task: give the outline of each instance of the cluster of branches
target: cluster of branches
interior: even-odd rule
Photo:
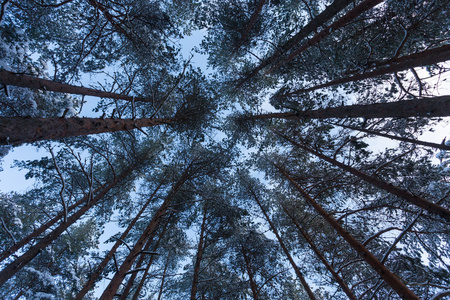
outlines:
[[[0,295],[7,299],[54,297],[65,299],[91,299],[100,280],[108,281],[99,299],[171,298],[176,299],[389,299],[394,294],[403,299],[442,298],[450,294],[448,245],[450,216],[448,174],[450,144],[424,141],[418,137],[430,124],[450,115],[450,95],[438,95],[439,76],[446,76],[445,62],[449,59],[447,1],[427,1],[423,6],[415,1],[336,0],[324,8],[319,2],[230,0],[223,3],[172,2],[112,1],[21,1],[2,5],[2,66],[0,82],[6,90],[0,101],[0,144],[7,147],[36,142],[50,154],[40,160],[16,163],[38,181],[36,187],[23,194],[1,194],[1,246]],[[177,57],[174,43],[180,32],[208,26],[203,46],[211,64],[221,72],[213,82]],[[106,65],[120,68],[108,85],[89,89],[76,81],[80,73],[105,71]],[[74,110],[78,96],[102,97],[97,109],[104,114],[96,118],[78,117]],[[114,222],[115,215],[124,232],[111,235],[110,246],[103,254],[95,252],[102,231]],[[367,143],[373,136],[398,142],[397,147],[374,154]],[[246,111],[217,126],[218,107],[234,108],[238,102]],[[270,102],[278,111],[262,113],[258,96],[271,95]],[[255,148],[246,161],[237,156],[238,142]],[[230,136],[219,143],[208,137],[214,127],[228,132]],[[55,24],[29,16],[33,12],[55,17],[67,15]],[[26,52],[27,41],[40,55],[40,65]],[[440,150],[438,166],[430,160],[432,148]],[[43,65],[50,60],[54,73],[51,80]],[[265,174],[264,183],[256,177]],[[70,25],[74,33],[63,30]]]

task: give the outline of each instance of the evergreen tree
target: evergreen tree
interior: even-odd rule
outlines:
[[[443,132],[440,144],[425,135],[449,120],[450,102],[445,86],[449,53],[450,0],[364,0],[279,1],[253,0],[203,1],[81,0],[3,1],[0,8],[0,122],[0,157],[28,143],[47,151],[41,159],[27,161],[27,156],[14,164],[34,180],[33,186],[13,193],[0,193],[0,297],[7,299],[96,299],[161,299],[440,299],[449,294],[449,145]],[[189,58],[180,56],[185,37],[193,33],[205,35]],[[97,96],[96,116],[84,117],[84,96]],[[207,56],[210,74],[205,74],[193,64],[199,52]]]

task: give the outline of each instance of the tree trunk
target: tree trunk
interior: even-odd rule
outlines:
[[[64,212],[60,212],[50,220],[43,224],[21,240],[17,242],[8,249],[0,254],[0,262],[1,262],[17,251],[37,237],[43,233],[48,229],[55,224],[65,216]],[[90,200],[90,195],[86,195],[75,203],[67,207],[67,213],[69,213],[80,205]],[[101,187],[92,192],[94,194],[100,191]]]
[[[310,299],[315,300],[317,299],[314,295],[310,287],[306,281],[302,273],[294,261],[276,228],[270,219],[269,215],[267,214],[262,205],[258,197],[251,188],[250,191],[266,219],[266,220],[269,224],[279,243],[288,260],[293,268],[298,278],[302,284]],[[190,300],[194,300],[196,299],[192,299]]]
[[[333,218],[308,194],[300,186],[282,167],[274,164],[274,165],[286,178],[315,210],[335,229],[337,233],[343,237],[350,245],[385,281],[402,299],[419,299],[402,281],[376,258],[364,245],[359,242],[348,232]]]
[[[206,207],[206,203],[203,208],[203,218],[201,226],[200,236],[198,244],[196,259],[195,265],[194,267],[193,282],[192,284],[190,300],[195,300],[197,292],[198,286],[200,267],[204,249],[204,240],[206,239],[205,235],[206,227],[206,214],[207,212]]]
[[[380,67],[375,70],[360,74],[358,74],[330,81],[329,82],[305,89],[301,89],[278,96],[280,97],[284,97],[303,93],[327,87],[362,80],[387,74],[406,70],[412,68],[425,66],[447,61],[450,60],[450,45],[446,45],[440,47],[398,58],[385,63],[387,66]]]
[[[438,144],[424,141],[418,140],[402,137],[391,135],[377,131],[361,128],[340,124],[333,123],[329,123],[336,126],[340,126],[352,130],[364,132],[373,135],[375,135],[395,140],[411,143],[418,145],[421,145],[435,148],[449,151],[450,150],[450,146],[448,146],[444,144]]]
[[[166,275],[168,266],[169,265],[170,257],[170,251],[169,251],[166,262],[164,268],[163,275],[162,275],[160,287],[157,300],[161,300],[163,292],[165,280]]]
[[[85,284],[82,289],[77,295],[75,299],[78,300],[82,300],[92,287],[95,283],[97,279],[102,273],[104,269],[115,253],[118,248],[139,219],[145,210],[151,202],[153,198],[161,186],[163,182],[161,182],[157,187],[150,197],[142,207],[136,216],[130,223],[127,228],[120,237],[115,243],[111,249],[95,270],[91,275],[89,279]]]
[[[319,109],[307,111],[276,113],[272,113],[246,116],[242,117],[242,120],[283,118],[281,119],[315,119],[338,118],[387,118],[391,117],[395,118],[418,117],[439,117],[450,116],[450,96],[439,96],[441,97],[425,98],[393,102],[362,105],[353,105]]]
[[[302,229],[302,228],[298,223],[296,219],[290,214],[282,203],[281,205],[286,214],[289,216],[293,223],[308,243],[310,247],[316,255],[333,276],[333,277],[345,293],[349,299],[353,300],[357,300],[356,296],[352,292],[345,282],[328,262],[314,243],[312,239],[306,231]]]
[[[253,77],[261,70],[279,58],[284,53],[289,50],[310,34],[315,31],[316,31],[318,27],[326,23],[340,11],[344,9],[348,5],[354,1],[348,0],[336,0],[331,4],[322,12],[314,18],[306,25],[295,35],[277,50],[270,57],[265,60],[256,68],[248,75],[237,84],[237,88]]]
[[[146,256],[145,251],[146,253],[149,249],[151,245],[156,234],[156,227],[147,238],[146,244],[142,250],[143,253],[140,253],[139,258],[133,269],[138,271],[141,267],[144,261]],[[122,290],[121,293],[119,300],[125,300],[127,299],[131,289],[133,286],[138,272],[133,272],[130,277],[125,286]]]
[[[354,175],[372,185],[382,189],[390,193],[406,200],[412,204],[417,206],[426,210],[432,214],[439,216],[448,221],[450,221],[450,210],[447,209],[420,197],[412,194],[407,191],[394,186],[388,183],[386,183],[374,177],[368,175],[360,171],[322,154],[310,148],[305,145],[298,143],[284,135],[276,133],[281,136],[287,140],[292,144],[324,160]]]
[[[136,128],[140,128],[174,123],[177,120],[171,118],[149,119],[145,118],[141,119],[121,119],[81,118],[74,117],[70,118],[41,118],[19,117],[0,117],[0,145],[18,145],[24,143],[28,143],[45,140],[60,139],[68,137],[119,131],[132,130]]]
[[[126,274],[129,270],[133,264],[137,256],[141,251],[145,243],[148,238],[156,229],[159,224],[162,217],[166,212],[172,200],[177,192],[185,182],[189,179],[190,175],[190,170],[192,162],[185,170],[180,178],[173,186],[171,190],[158,210],[157,210],[152,219],[126,258],[122,264],[119,269],[115,274],[99,299],[100,300],[112,299],[123,280]]]
[[[343,27],[367,11],[385,0],[365,0],[359,4],[339,19],[329,26],[304,43],[287,57],[281,60],[274,66],[268,71],[265,74],[271,73],[272,72],[288,62],[312,46],[317,44],[331,34],[331,32]]]
[[[242,33],[241,32],[241,37],[239,42],[238,44],[238,48],[244,43],[248,36],[252,28],[256,22],[258,17],[261,12],[266,0],[259,0],[254,12],[253,13],[246,27]]]
[[[250,285],[253,297],[254,300],[259,300],[259,296],[257,284],[256,284],[253,273],[251,269],[250,261],[247,255],[246,254],[244,247],[242,245],[242,252],[244,259],[245,265],[249,278]]]
[[[0,286],[4,284],[11,277],[20,270],[43,250],[48,246],[73,224],[79,220],[89,209],[95,205],[112,189],[117,186],[118,183],[123,180],[134,170],[135,166],[132,166],[125,171],[112,182],[108,185],[91,200],[68,218],[67,221],[62,223],[51,232],[14,261],[5,267],[0,273]]]
[[[71,85],[57,82],[32,76],[0,70],[0,83],[4,85],[9,85],[34,89],[39,89],[49,91],[87,96],[91,96],[115,99],[129,101],[149,102],[153,102],[153,99],[123,95],[90,88]]]
[[[144,285],[147,276],[150,268],[153,262],[155,255],[156,254],[151,254],[150,260],[146,267],[146,268],[138,286],[133,297],[133,300],[137,300],[139,296],[139,294]],[[163,229],[153,249],[154,253],[158,248],[161,241],[165,233],[171,218],[174,214],[172,213],[165,224]]]

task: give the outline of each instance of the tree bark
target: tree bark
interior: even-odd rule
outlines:
[[[391,135],[377,131],[361,128],[340,124],[333,123],[329,123],[336,126],[340,126],[352,130],[364,132],[373,135],[375,135],[395,140],[411,143],[418,145],[421,145],[435,148],[449,151],[450,150],[450,146],[448,146],[444,144],[438,144],[424,141],[418,140],[402,137]]]
[[[164,201],[156,212],[146,228],[127,256],[117,272],[115,274],[99,299],[100,300],[112,299],[116,293],[126,274],[133,264],[137,256],[141,251],[144,245],[148,238],[156,229],[159,224],[162,217],[166,212],[171,202],[178,191],[185,182],[189,179],[190,175],[190,170],[192,162],[185,170],[180,178],[173,186]]]
[[[356,296],[352,292],[345,282],[328,262],[314,243],[312,239],[306,231],[302,229],[302,228],[295,218],[288,211],[283,204],[281,204],[282,208],[292,221],[293,223],[302,235],[316,255],[332,275],[333,277],[345,293],[349,299],[353,300],[357,300]]]
[[[316,31],[318,27],[326,23],[340,11],[354,1],[348,0],[336,0],[331,4],[322,12],[314,18],[307,24],[296,34],[283,45],[276,50],[270,57],[266,59],[257,67],[244,78],[240,80],[236,87],[242,86],[246,82],[257,74],[261,70],[267,66],[272,63],[288,50],[289,50],[310,34],[315,31]]]
[[[139,258],[133,269],[138,271],[141,267],[144,261],[146,256],[145,251],[146,253],[149,249],[151,245],[156,234],[156,227],[150,234],[147,238],[146,244],[145,245],[142,250],[143,253],[140,253]],[[133,286],[138,272],[133,272],[130,277],[125,286],[122,290],[121,293],[119,300],[125,300],[127,299],[131,289]]]
[[[312,91],[323,88],[346,83],[363,80],[391,73],[403,71],[412,68],[425,66],[447,61],[450,60],[450,45],[446,45],[440,47],[409,55],[394,59],[385,63],[387,66],[380,67],[375,70],[342,78],[336,79],[323,84],[317,85],[313,87],[298,90],[281,95],[278,97],[285,97],[299,94]]]
[[[310,299],[315,300],[317,299],[313,293],[309,285],[306,281],[302,273],[294,261],[282,239],[278,232],[278,231],[270,219],[269,215],[267,214],[262,205],[258,197],[251,188],[250,191],[262,212],[272,231],[275,235],[282,249],[291,265],[295,272],[298,278],[302,284],[304,288]],[[194,300],[196,299],[192,299],[190,300]]]
[[[0,286],[4,284],[11,277],[20,270],[35,257],[45,248],[48,246],[73,224],[79,220],[89,209],[97,204],[109,191],[115,187],[123,180],[134,170],[135,166],[134,165],[125,171],[112,182],[99,192],[96,196],[68,218],[67,221],[62,223],[51,232],[14,261],[5,267],[0,273]]]
[[[157,300],[161,300],[163,292],[165,280],[166,275],[168,266],[169,265],[170,257],[170,253],[169,251],[167,258],[164,268],[163,274],[161,280],[161,282],[160,286]]]
[[[122,264],[119,268],[99,299],[101,300],[112,299],[123,280],[126,274],[129,270],[148,239],[156,229],[158,226],[162,217],[166,212],[169,203],[171,199],[167,198],[166,199],[157,211],[153,217],[149,224],[140,237]]]
[[[239,47],[244,43],[248,36],[252,28],[256,22],[258,17],[261,12],[266,0],[259,0],[254,12],[253,13],[246,27],[242,33],[241,36],[239,43],[238,42]]]
[[[283,118],[284,119],[315,119],[338,118],[387,118],[391,117],[395,118],[418,117],[439,117],[450,116],[450,96],[440,96],[440,97],[413,99],[415,100],[406,100],[394,102],[369,104],[365,105],[360,104],[312,110],[308,111],[277,113],[272,113],[246,116],[242,117],[243,120]]]
[[[50,220],[43,224],[21,240],[17,242],[8,249],[0,254],[0,262],[1,262],[17,251],[37,237],[43,233],[48,229],[55,224],[64,217],[65,214],[63,210],[62,212],[60,212]],[[86,195],[75,203],[67,207],[67,213],[69,213],[80,205],[90,200],[90,195]],[[100,191],[102,189],[98,188],[92,193],[94,194]]]
[[[298,143],[282,134],[276,133],[294,145],[326,161],[354,175],[368,183],[384,190],[387,192],[402,198],[415,205],[426,210],[430,213],[439,216],[448,221],[450,221],[450,210],[447,209],[429,201],[418,196],[412,194],[407,191],[394,186],[388,183],[386,183],[374,177],[368,175],[358,170],[353,168],[327,156],[320,153],[310,148],[305,145]]]
[[[145,119],[147,118],[132,120],[134,119],[121,119],[81,118],[74,117],[70,118],[41,118],[19,117],[0,117],[0,145],[18,145],[24,143],[29,143],[37,141],[59,139],[68,137],[79,136],[109,132],[132,130],[136,128],[140,128],[174,123],[176,119],[167,118]]]
[[[393,273],[376,258],[364,245],[359,242],[348,232],[333,218],[305,191],[299,185],[283,168],[275,164],[274,165],[285,177],[314,209],[335,229],[337,233],[343,237],[350,245],[385,281],[402,299],[413,299],[418,300],[419,298]]]
[[[150,268],[153,263],[154,258],[156,254],[151,254],[150,260],[146,267],[146,268],[138,286],[133,297],[133,300],[137,300],[139,296],[139,294],[143,287]],[[154,253],[158,248],[161,241],[165,233],[171,218],[174,214],[172,213],[165,224],[163,229],[153,249]]]
[[[259,296],[257,284],[256,284],[253,273],[251,269],[251,266],[250,259],[249,259],[243,246],[242,247],[242,252],[244,259],[246,270],[249,277],[249,280],[252,293],[253,297],[254,300],[259,300]]]
[[[0,70],[0,83],[4,85],[9,85],[34,89],[38,89],[62,93],[82,95],[116,99],[118,100],[146,102],[152,102],[155,100],[148,98],[136,97],[98,90],[90,88],[61,83],[53,81],[23,74]]]
[[[274,66],[264,74],[268,74],[272,72],[288,62],[312,46],[317,44],[331,34],[331,32],[343,27],[355,19],[359,16],[385,0],[364,0],[351,10],[342,17],[326,28],[304,43],[298,48],[294,51],[289,54],[286,58],[282,59]]]
[[[191,291],[190,300],[195,300],[197,292],[199,279],[200,266],[203,254],[204,248],[204,244],[206,228],[206,219],[207,221],[206,214],[207,212],[206,207],[206,203],[203,208],[203,218],[201,226],[200,236],[197,249],[196,260],[194,268],[193,279]]]
[[[105,257],[97,267],[83,287],[74,299],[78,300],[82,300],[84,297],[94,285],[97,279],[102,273],[104,269],[115,253],[118,248],[139,219],[153,199],[155,195],[162,185],[163,182],[161,182],[143,206],[136,216],[130,223],[127,228],[113,246]]]

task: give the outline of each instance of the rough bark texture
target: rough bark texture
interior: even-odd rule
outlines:
[[[412,299],[419,300],[419,298],[393,273],[385,266],[362,244],[358,241],[348,232],[333,218],[308,194],[300,186],[282,167],[275,165],[275,166],[286,178],[314,209],[335,229],[337,233],[343,237],[350,245],[384,280],[402,299]]]
[[[440,96],[442,97],[425,98],[385,103],[379,103],[364,105],[353,105],[319,109],[307,111],[263,114],[246,116],[242,118],[243,120],[258,119],[270,119],[274,118],[295,119],[315,119],[338,118],[384,118],[395,117],[399,118],[414,117],[439,117],[450,116],[450,96]]]
[[[318,152],[283,135],[280,135],[294,145],[309,152],[310,153],[342,169],[354,175],[372,185],[382,189],[387,192],[402,198],[415,205],[419,207],[424,209],[432,214],[439,216],[448,221],[450,221],[450,210],[447,209],[420,197],[412,194],[407,191],[394,186],[388,183],[386,183],[374,177],[368,175],[360,171],[329,157]]]
[[[317,299],[313,293],[310,287],[306,281],[302,273],[294,261],[282,239],[278,232],[278,231],[270,219],[269,215],[267,214],[262,205],[257,195],[252,191],[251,192],[268,223],[272,231],[275,235],[283,251],[288,259],[289,262],[293,268],[298,278],[302,284],[310,299],[314,300]]]
[[[0,144],[5,145],[18,145],[24,143],[28,143],[45,140],[60,139],[67,137],[79,136],[109,132],[121,131],[173,123],[174,119],[121,119],[81,118],[41,118],[19,117],[0,117]]]
[[[373,135],[375,135],[387,138],[394,140],[397,140],[405,142],[412,143],[417,145],[421,145],[435,148],[449,151],[450,150],[450,146],[448,146],[444,144],[439,144],[418,140],[396,136],[391,135],[377,131],[361,128],[339,124],[331,123],[334,125],[339,126],[353,130],[358,131],[364,132]]]
[[[321,252],[317,247],[307,232],[299,225],[297,221],[285,207],[283,204],[282,207],[286,214],[289,216],[293,223],[308,243],[310,247],[316,255],[333,276],[333,277],[345,293],[349,299],[353,300],[357,300],[356,296],[352,292],[345,282],[328,262]]]
[[[238,87],[253,77],[261,70],[267,66],[272,63],[277,59],[284,53],[289,50],[310,34],[315,31],[316,31],[318,27],[324,24],[328,21],[352,2],[354,2],[350,0],[336,0],[331,4],[322,12],[314,18],[306,25],[295,35],[277,50],[270,57],[265,60],[256,68],[248,75],[238,83]]]
[[[266,74],[270,73],[277,69],[281,66],[290,61],[297,56],[312,46],[318,44],[322,40],[328,36],[334,31],[338,29],[343,27],[355,19],[359,16],[375,6],[385,0],[365,0],[359,4],[347,13],[342,17],[307,41],[294,51],[287,57],[281,60],[274,66],[270,70],[265,73]]]
[[[97,279],[102,273],[104,269],[115,253],[118,248],[139,219],[153,199],[156,193],[159,189],[163,183],[160,183],[150,197],[142,207],[136,216],[130,223],[127,228],[120,237],[115,243],[108,253],[95,270],[91,275],[89,279],[85,284],[82,289],[77,295],[75,299],[78,300],[82,300],[84,297],[94,285]]]
[[[71,94],[109,98],[128,101],[151,102],[154,100],[152,99],[139,97],[135,97],[114,93],[94,89],[56,82],[51,80],[43,79],[37,77],[1,70],[0,71],[0,84],[29,88]]]
[[[380,67],[375,70],[360,74],[358,74],[334,80],[309,88],[301,89],[281,95],[279,97],[284,97],[303,93],[327,87],[371,78],[391,73],[398,72],[417,67],[421,67],[447,61],[450,60],[450,45],[446,45],[440,47],[409,55],[394,59],[385,63],[387,66]]]
[[[100,300],[112,299],[116,293],[126,274],[130,269],[136,259],[137,255],[140,253],[146,242],[149,236],[155,231],[161,220],[161,219],[166,212],[172,200],[179,189],[189,178],[190,165],[184,172],[176,184],[174,185],[162,204],[156,212],[146,228],[123,262],[119,269],[115,274],[99,299]]]
[[[11,277],[20,270],[35,257],[45,248],[48,246],[64,232],[71,225],[78,221],[89,209],[95,205],[113,188],[121,181],[127,177],[133,170],[135,166],[132,166],[124,172],[108,185],[92,199],[73,214],[67,218],[67,221],[62,223],[51,232],[14,261],[5,267],[0,273],[0,286],[4,284]]]

